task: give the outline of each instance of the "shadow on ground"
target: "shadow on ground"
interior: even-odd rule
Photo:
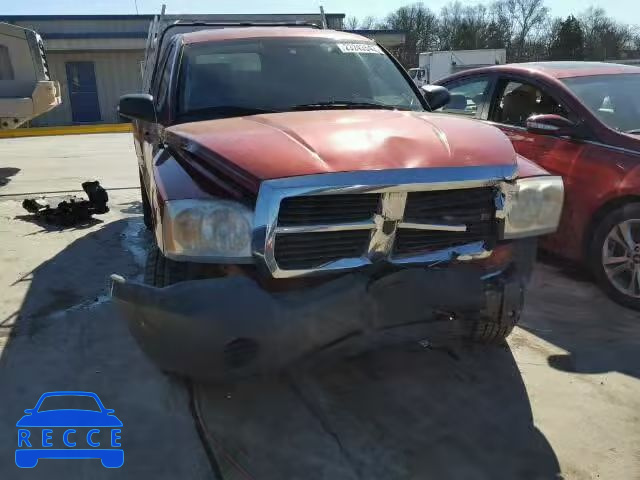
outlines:
[[[378,351],[314,372],[292,372],[279,378],[240,383],[232,387],[195,386],[199,409],[209,441],[225,478],[368,480],[445,478],[450,479],[554,479],[559,471],[558,460],[548,441],[533,424],[531,406],[523,382],[510,350],[502,348],[460,348],[452,352],[419,349]],[[30,288],[19,311],[11,340],[0,357],[0,428],[8,434],[0,437],[0,458],[13,458],[17,420],[48,390],[92,390],[123,421],[124,468],[107,471],[96,461],[42,461],[34,470],[18,471],[12,461],[0,462],[0,478],[213,478],[187,406],[186,391],[159,373],[142,354],[105,296],[109,274],[116,272],[130,278],[140,274],[140,267],[122,246],[122,241],[142,246],[150,236],[141,232],[139,219],[110,222],[80,238],[16,282],[30,282]]]
[[[16,215],[13,219],[34,224],[42,228],[41,230],[36,232],[31,233],[28,235],[37,235],[46,232],[54,232],[78,230],[86,229],[102,223],[104,221],[93,217],[71,225],[62,225],[46,221],[46,219],[40,216],[32,214]]]
[[[138,200],[134,201],[123,203],[118,204],[119,210],[126,214],[142,214],[142,202]]]
[[[547,440],[533,424],[531,406],[520,374],[510,350],[501,348],[459,348],[456,353],[418,349],[414,351],[389,350],[373,352],[321,371],[292,374],[279,379],[247,382],[231,387],[200,386],[197,390],[198,405],[217,460],[226,478],[258,478],[267,480],[285,478],[330,479],[550,479],[557,478],[560,468],[555,454]]]
[[[7,185],[11,181],[11,177],[15,176],[20,170],[19,168],[11,167],[0,167],[0,187]]]
[[[592,281],[587,272],[575,265],[544,254],[537,265],[532,284],[527,293],[527,304],[521,326],[544,340],[566,350],[568,354],[554,355],[548,358],[549,365],[562,371],[584,373],[595,373],[618,372],[640,378],[640,312],[625,308],[610,300]]]
[[[0,436],[0,478],[39,478],[46,479],[117,478],[140,479],[211,478],[210,468],[194,428],[188,405],[188,396],[183,387],[163,376],[145,358],[129,334],[126,324],[115,313],[107,296],[109,274],[117,272],[132,279],[142,271],[133,257],[122,245],[123,240],[140,246],[149,241],[138,220],[121,219],[104,225],[78,239],[47,261],[16,279],[14,285],[30,282],[29,289],[19,310],[13,316],[15,323],[0,358],[0,429],[7,434]],[[111,407],[122,422],[122,447],[125,453],[124,467],[117,469],[106,469],[96,460],[40,460],[34,469],[18,469],[12,460],[17,444],[16,421],[24,415],[24,409],[33,407],[42,393],[62,390],[96,392],[107,409]],[[61,448],[61,431],[54,430],[54,447]],[[79,448],[90,448],[79,434],[75,440]],[[38,448],[39,434],[35,431],[31,441]],[[43,240],[25,240],[48,248]]]

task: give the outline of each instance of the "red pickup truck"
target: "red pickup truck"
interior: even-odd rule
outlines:
[[[146,93],[123,96],[119,113],[133,120],[145,222],[155,235],[156,244],[148,259],[145,284],[114,277],[111,293],[128,318],[132,332],[148,355],[164,370],[207,380],[222,380],[273,371],[292,364],[353,354],[379,346],[424,340],[435,343],[454,337],[484,341],[503,341],[518,320],[536,252],[536,237],[556,230],[563,203],[563,182],[517,154],[506,136],[496,128],[465,119],[429,113],[448,102],[448,92],[440,86],[420,91],[393,57],[373,41],[354,34],[300,26],[212,26],[188,33],[185,23],[163,29],[154,40],[159,48]]]

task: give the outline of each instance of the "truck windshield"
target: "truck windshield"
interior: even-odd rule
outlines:
[[[563,80],[567,86],[581,101],[587,107],[604,123],[613,129],[627,133],[640,134],[640,92],[640,74],[620,74],[618,75],[600,75],[584,77],[568,78]]]
[[[342,43],[328,39],[304,38],[278,38],[241,40],[189,45],[185,46],[180,72],[178,116],[181,121],[196,119],[200,117],[212,118],[268,112],[320,108],[395,108],[403,110],[423,110],[422,103],[412,88],[388,56],[372,42]]]

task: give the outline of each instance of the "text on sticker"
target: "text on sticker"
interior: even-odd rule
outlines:
[[[340,43],[336,46],[344,53],[362,53],[383,54],[383,52],[378,46],[374,44],[356,43]]]

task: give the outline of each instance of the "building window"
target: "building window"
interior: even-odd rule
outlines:
[[[14,80],[14,73],[10,58],[9,53],[8,47],[4,45],[0,45],[0,80]]]

